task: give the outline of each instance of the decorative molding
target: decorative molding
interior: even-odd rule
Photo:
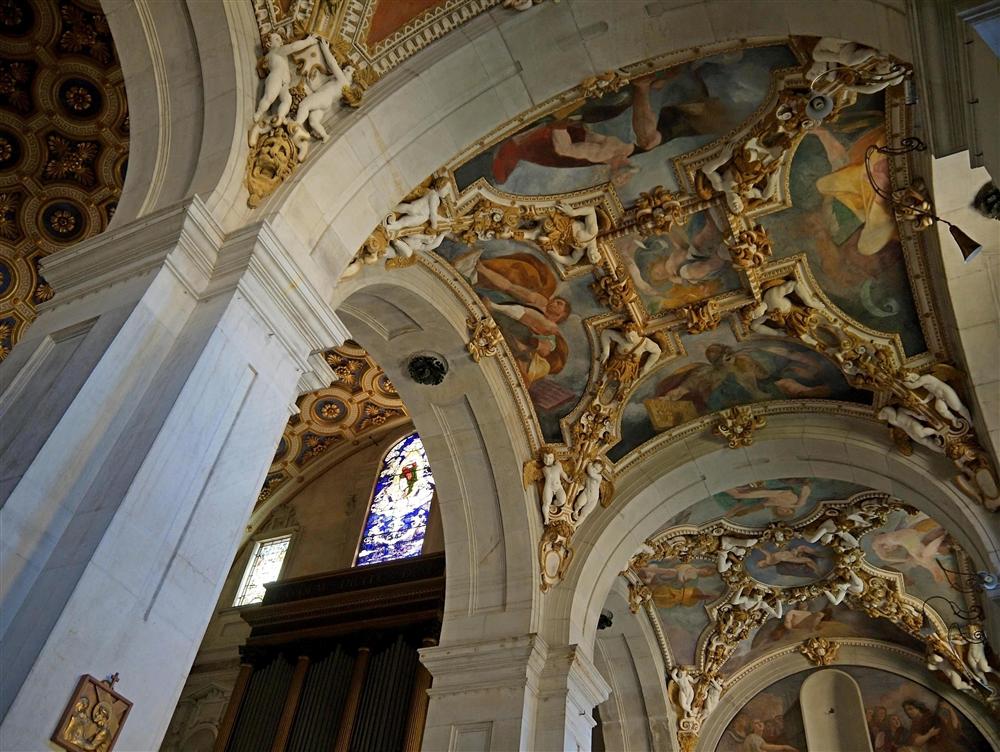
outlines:
[[[384,372],[361,347],[351,340],[324,353],[323,357],[331,374],[324,387],[299,397],[296,412],[285,429],[257,499],[257,510],[266,509],[263,504],[275,499],[271,515],[287,501],[284,491],[293,479],[298,482],[312,478],[315,469],[327,467],[329,458],[337,459],[363,442],[378,441],[387,435],[411,424],[411,419],[402,401]]]
[[[943,674],[952,686],[992,707],[1000,693],[988,676],[991,670],[979,643],[969,643],[954,636],[944,618],[927,602],[907,593],[903,575],[870,565],[860,544],[861,537],[886,525],[890,514],[900,509],[912,515],[917,510],[880,492],[864,492],[844,501],[823,501],[811,513],[793,523],[777,522],[758,528],[741,527],[724,518],[695,526],[674,526],[651,537],[622,574],[628,583],[630,607],[635,611],[644,606],[668,666],[673,665],[668,693],[675,698],[679,716],[677,735],[682,750],[695,747],[702,725],[733,681],[721,684],[721,672],[741,641],[748,639],[770,618],[781,618],[785,608],[824,597],[833,605],[844,605],[878,619],[886,619],[926,646],[928,667]],[[640,573],[652,560],[711,561],[727,589],[708,609],[710,623],[698,640],[694,666],[676,666],[669,652],[661,621],[651,604],[651,594]],[[780,550],[798,538],[827,547],[834,561],[832,569],[807,585],[780,587],[757,581],[745,567],[751,552],[767,545]],[[811,662],[834,661],[838,648],[814,638],[798,648]]]
[[[835,662],[839,653],[840,647],[840,643],[836,641],[832,641],[821,637],[813,637],[807,639],[799,646],[799,650],[809,661],[818,666],[829,666]]]
[[[766,426],[766,417],[762,415],[755,415],[751,406],[745,405],[721,411],[719,421],[713,429],[713,433],[727,441],[729,448],[734,449],[745,447],[752,445],[755,431]]]

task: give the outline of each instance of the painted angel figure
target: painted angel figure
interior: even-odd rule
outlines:
[[[303,98],[298,106],[295,121],[300,127],[308,122],[308,127],[315,136],[324,142],[329,141],[329,135],[322,124],[322,119],[331,108],[342,100],[344,93],[353,83],[353,69],[350,65],[342,69],[334,56],[326,39],[319,39],[319,48],[324,61],[331,74],[317,89]]]
[[[588,516],[599,503],[601,491],[603,464],[600,460],[593,460],[587,464],[585,471],[585,478],[583,487],[578,493],[573,503],[573,518],[579,524]]]
[[[290,90],[292,75],[291,66],[288,59],[291,54],[305,49],[317,42],[319,37],[311,34],[303,39],[284,44],[280,34],[273,32],[267,38],[267,50],[258,65],[267,69],[267,75],[264,82],[264,89],[254,114],[254,122],[261,122],[274,103],[278,102],[275,125],[283,125],[293,104]]]
[[[790,549],[770,552],[765,551],[757,563],[759,568],[776,567],[781,564],[795,564],[804,565],[816,575],[821,574],[816,559],[817,554],[809,546],[801,545]]]
[[[917,374],[910,372],[903,375],[904,385],[912,391],[922,388],[928,393],[927,397],[920,401],[925,404],[932,401],[934,409],[941,417],[953,426],[957,427],[961,425],[961,420],[971,424],[971,415],[952,387],[932,374]]]

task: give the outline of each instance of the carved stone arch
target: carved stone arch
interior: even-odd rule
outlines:
[[[255,70],[258,34],[250,3],[166,3],[153,0],[106,0],[102,4],[118,52],[129,102],[130,124],[129,168],[111,229],[198,194],[226,229],[238,227],[249,214],[240,195],[246,152],[246,129],[253,111],[258,82]]]
[[[931,516],[950,532],[970,557],[976,569],[995,569],[998,561],[995,523],[985,509],[960,494],[949,482],[953,469],[943,457],[919,451],[908,458],[889,452],[882,427],[870,421],[829,414],[773,415],[765,432],[749,447],[732,451],[708,435],[660,449],[646,457],[617,483],[617,495],[609,508],[596,511],[574,536],[575,560],[566,581],[552,591],[552,604],[546,604],[546,621],[558,630],[545,639],[566,639],[587,651],[592,647],[598,615],[617,576],[648,537],[678,513],[707,496],[753,480],[810,475],[854,482],[896,496]],[[1000,629],[993,614],[987,614],[987,629],[991,642],[997,642]]]
[[[505,634],[534,632],[541,605],[535,562],[535,544],[541,532],[541,520],[530,497],[521,484],[521,458],[528,453],[523,428],[504,392],[504,382],[494,358],[475,364],[466,349],[466,309],[437,276],[420,264],[408,268],[352,280],[338,288],[337,311],[356,338],[383,368],[404,401],[425,446],[435,479],[447,559],[446,606],[441,642],[496,638]],[[443,382],[436,386],[418,384],[407,372],[408,361],[413,353],[430,353],[446,362],[448,370]],[[489,614],[505,614],[504,620],[487,618]]]
[[[946,682],[940,681],[927,672],[923,655],[902,646],[871,640],[845,638],[838,640],[840,648],[834,668],[852,665],[879,669],[900,675],[937,693],[963,713],[995,748],[1000,748],[1000,733],[984,707],[968,696],[954,689]],[[735,676],[736,680],[723,695],[717,708],[702,724],[696,752],[712,752],[733,717],[758,693],[779,680],[796,673],[816,667],[793,645],[764,656],[745,667]]]

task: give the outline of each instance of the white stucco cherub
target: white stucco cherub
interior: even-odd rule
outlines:
[[[446,218],[440,214],[440,208],[445,197],[451,194],[450,183],[447,178],[442,177],[435,180],[423,193],[412,200],[399,203],[383,222],[383,226],[388,233],[393,233],[427,224],[431,230],[437,230],[440,222]]]
[[[601,484],[603,480],[602,473],[604,464],[598,460],[593,460],[586,465],[585,472],[585,478],[583,487],[578,493],[573,503],[573,518],[579,524],[595,509],[600,500]]]
[[[805,538],[811,543],[820,543],[824,545],[831,545],[834,541],[838,539],[848,548],[856,549],[859,545],[858,539],[850,532],[839,527],[836,521],[828,518],[819,525]]]
[[[944,453],[944,440],[937,430],[923,423],[920,416],[906,408],[894,406],[885,406],[877,413],[877,418],[884,421],[901,430],[912,440],[927,447],[935,452]]]
[[[404,235],[393,238],[389,241],[397,256],[403,258],[410,258],[416,253],[434,250],[441,245],[447,234],[443,232],[436,234],[429,234],[419,233],[411,235]]]
[[[564,484],[570,480],[563,468],[562,463],[558,460],[553,452],[545,452],[542,456],[542,465],[541,470],[543,481],[541,500],[544,520],[547,524],[565,505],[567,500]]]
[[[331,74],[317,89],[303,98],[298,106],[295,121],[300,126],[307,123],[313,135],[325,142],[329,140],[329,135],[322,124],[322,119],[331,108],[342,100],[343,92],[353,83],[353,70],[351,66],[342,69],[336,60],[326,39],[319,39],[319,45],[321,54],[327,67]]]
[[[703,713],[705,717],[710,716],[718,705],[721,698],[722,690],[722,683],[718,678],[712,677],[709,681],[709,685],[707,689],[703,707]]]
[[[811,332],[811,309],[822,309],[822,303],[811,295],[806,287],[800,285],[792,278],[775,283],[765,284],[760,301],[751,311],[748,328],[755,333],[771,335],[789,334],[797,337],[807,344],[814,346],[818,344]],[[796,304],[789,297],[794,294],[806,307]],[[780,328],[772,326],[770,322],[775,322]]]
[[[292,100],[290,90],[292,73],[289,56],[316,43],[319,39],[314,34],[284,45],[280,34],[273,32],[267,38],[267,50],[258,66],[266,67],[267,73],[264,82],[264,89],[253,117],[255,122],[261,121],[277,100],[278,106],[275,114],[277,126],[284,123],[291,108]]]
[[[598,243],[599,226],[596,209],[592,206],[573,207],[568,204],[561,203],[556,206],[557,211],[553,212],[537,223],[534,228],[523,231],[523,238],[537,242],[547,253],[552,260],[563,266],[574,266],[585,254],[592,264],[599,264],[601,260]]]
[[[903,383],[909,389],[914,391],[922,387],[929,394],[922,402],[933,402],[932,406],[939,415],[954,426],[960,426],[961,419],[971,424],[972,420],[969,411],[961,401],[954,389],[942,380],[929,373],[918,375],[908,371],[903,378]]]
[[[678,690],[678,703],[683,711],[685,716],[691,716],[693,713],[693,706],[695,695],[694,681],[690,673],[684,667],[676,667],[671,670],[670,675]]]
[[[865,586],[863,581],[853,570],[849,569],[843,573],[843,578],[834,583],[830,588],[822,590],[825,595],[832,606],[836,606],[842,603],[848,594],[859,595],[864,592]]]
[[[863,94],[876,93],[890,86],[900,83],[908,73],[907,68],[894,62],[874,48],[840,39],[826,37],[819,39],[812,53],[813,63],[806,76],[821,89],[825,88],[819,80],[827,74],[836,87]],[[855,71],[864,70],[868,75],[840,76],[835,72],[847,68]]]
[[[746,611],[750,612],[760,609],[775,618],[781,618],[783,611],[783,607],[780,600],[775,599],[775,605],[771,605],[767,598],[770,594],[770,590],[755,584],[744,584],[732,593],[729,599],[729,603]]]
[[[992,673],[1000,677],[1000,672],[991,666],[985,652],[985,642],[980,634],[980,639],[968,642],[964,661],[970,672],[980,684],[987,688],[992,689],[988,679],[988,674]]]
[[[935,652],[931,651],[927,653],[927,668],[932,671],[939,671],[944,675],[954,689],[959,690],[969,690],[973,688],[970,685],[947,659]]]
[[[778,165],[787,146],[783,141],[767,148],[755,135],[742,144],[726,144],[716,157],[710,159],[699,169],[714,191],[724,195],[727,208],[731,214],[739,215],[745,212],[747,201],[767,201],[775,195],[780,184]]]
[[[729,570],[736,562],[740,561],[747,553],[759,540],[751,538],[746,539],[729,536],[720,536],[719,541],[719,548],[717,554],[717,568],[718,572],[723,573]]]

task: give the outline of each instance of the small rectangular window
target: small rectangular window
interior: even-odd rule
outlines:
[[[261,602],[265,594],[264,585],[277,580],[281,571],[283,561],[288,549],[291,538],[291,534],[257,542],[249,562],[233,606],[242,606]]]

